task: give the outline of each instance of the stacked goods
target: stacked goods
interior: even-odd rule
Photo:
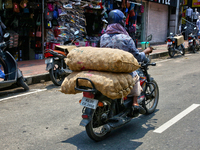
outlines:
[[[79,91],[75,90],[76,80],[78,77],[87,78],[91,80],[94,84],[96,89],[102,93],[104,95],[112,99],[122,98],[122,96],[127,96],[130,92],[133,87],[135,82],[134,81],[132,77],[132,76],[127,73],[113,73],[109,72],[89,71],[81,71],[79,72],[73,72],[68,76],[66,77],[61,86],[61,92],[65,93],[66,94],[75,94],[80,92],[82,91]],[[87,80],[84,80],[80,79],[79,82],[79,86],[83,86],[92,88],[92,87],[91,83]]]
[[[104,48],[84,47],[77,47],[70,52],[65,60],[65,62],[69,67],[71,70],[75,71],[94,70],[98,71],[117,72],[129,73],[131,72],[138,69],[140,67],[137,61],[131,53],[122,50],[109,48]]]
[[[73,73],[66,77],[64,81],[61,86],[61,92],[68,94],[75,94],[81,92],[76,90],[75,89],[76,83],[76,79],[79,77],[86,78],[90,79],[94,84],[96,89],[106,96],[112,99],[123,98],[121,97],[126,96],[129,94],[135,83],[135,81],[129,73],[136,70],[140,67],[137,61],[131,53],[122,50],[109,48],[104,48],[84,47],[74,48],[74,49],[70,51],[65,60],[65,62],[73,72]],[[80,79],[79,82],[79,86],[92,87],[90,81]]]

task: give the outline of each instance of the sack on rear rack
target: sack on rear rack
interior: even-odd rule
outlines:
[[[110,48],[105,48],[85,47],[77,47],[70,51],[70,52],[65,60],[65,62],[69,67],[71,70],[75,71],[94,70],[99,71],[116,72],[129,73],[136,70],[140,67],[136,58],[130,53],[123,50]]]
[[[133,87],[135,83],[134,79],[130,74],[126,73],[113,73],[107,72],[89,71],[83,71],[79,72],[72,72],[70,75],[66,77],[61,86],[61,92],[67,94],[72,94],[81,93],[81,91],[75,90],[76,83],[76,79],[79,77],[86,78],[90,79],[94,84],[95,88],[99,91],[104,95],[112,99],[115,99],[124,97],[128,95]],[[83,86],[92,88],[92,87],[91,83],[87,80],[84,80],[80,79],[79,82],[79,86]]]

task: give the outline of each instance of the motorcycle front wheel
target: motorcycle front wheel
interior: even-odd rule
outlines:
[[[170,47],[169,49],[168,47],[168,53],[171,58],[173,58],[175,54],[175,50],[174,47]]]
[[[86,127],[86,131],[88,135],[92,140],[97,141],[97,142],[102,140],[106,138],[110,132],[106,127],[105,124],[107,123],[105,123],[108,118],[108,114],[111,108],[111,103],[109,101],[105,101],[103,102],[104,106],[103,107],[99,107],[99,105],[94,112],[92,116],[92,120],[88,123]]]
[[[147,83],[146,87],[147,85],[145,92],[145,99],[142,104],[142,105],[145,109],[146,110],[146,114],[150,114],[154,112],[157,106],[159,99],[159,89],[157,84],[155,80],[152,81],[148,83]]]
[[[60,75],[61,71],[61,63],[58,61],[54,61],[53,66],[49,71],[50,78],[51,80],[54,84],[54,85],[59,86],[61,85],[65,77],[64,75]]]

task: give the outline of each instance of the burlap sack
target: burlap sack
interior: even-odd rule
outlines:
[[[116,72],[129,73],[136,70],[140,67],[136,58],[130,53],[123,50],[110,48],[105,48],[87,47],[78,47],[72,50],[71,50],[66,59],[65,58],[65,63],[68,65],[71,70],[76,71],[92,70],[101,71]]]
[[[112,99],[122,98],[122,96],[124,97],[128,95],[133,87],[135,82],[131,75],[130,75],[127,73],[113,73],[107,72],[89,71],[83,71],[79,72],[73,72],[68,76],[66,77],[61,86],[61,92],[67,94],[74,94],[82,92],[80,91],[75,90],[76,83],[76,79],[79,77],[87,78],[91,80],[94,84],[96,89],[102,93],[104,95]],[[92,87],[89,81],[85,80],[79,80],[79,86],[81,86]]]

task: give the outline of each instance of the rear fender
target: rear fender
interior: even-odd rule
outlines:
[[[46,67],[46,71],[48,71],[53,68],[53,63],[48,63]]]
[[[94,109],[86,108],[84,113],[83,114],[83,115],[87,115],[88,117],[88,119],[82,119],[81,123],[80,121],[80,126],[81,126],[85,127],[92,119],[93,113],[96,111]]]

